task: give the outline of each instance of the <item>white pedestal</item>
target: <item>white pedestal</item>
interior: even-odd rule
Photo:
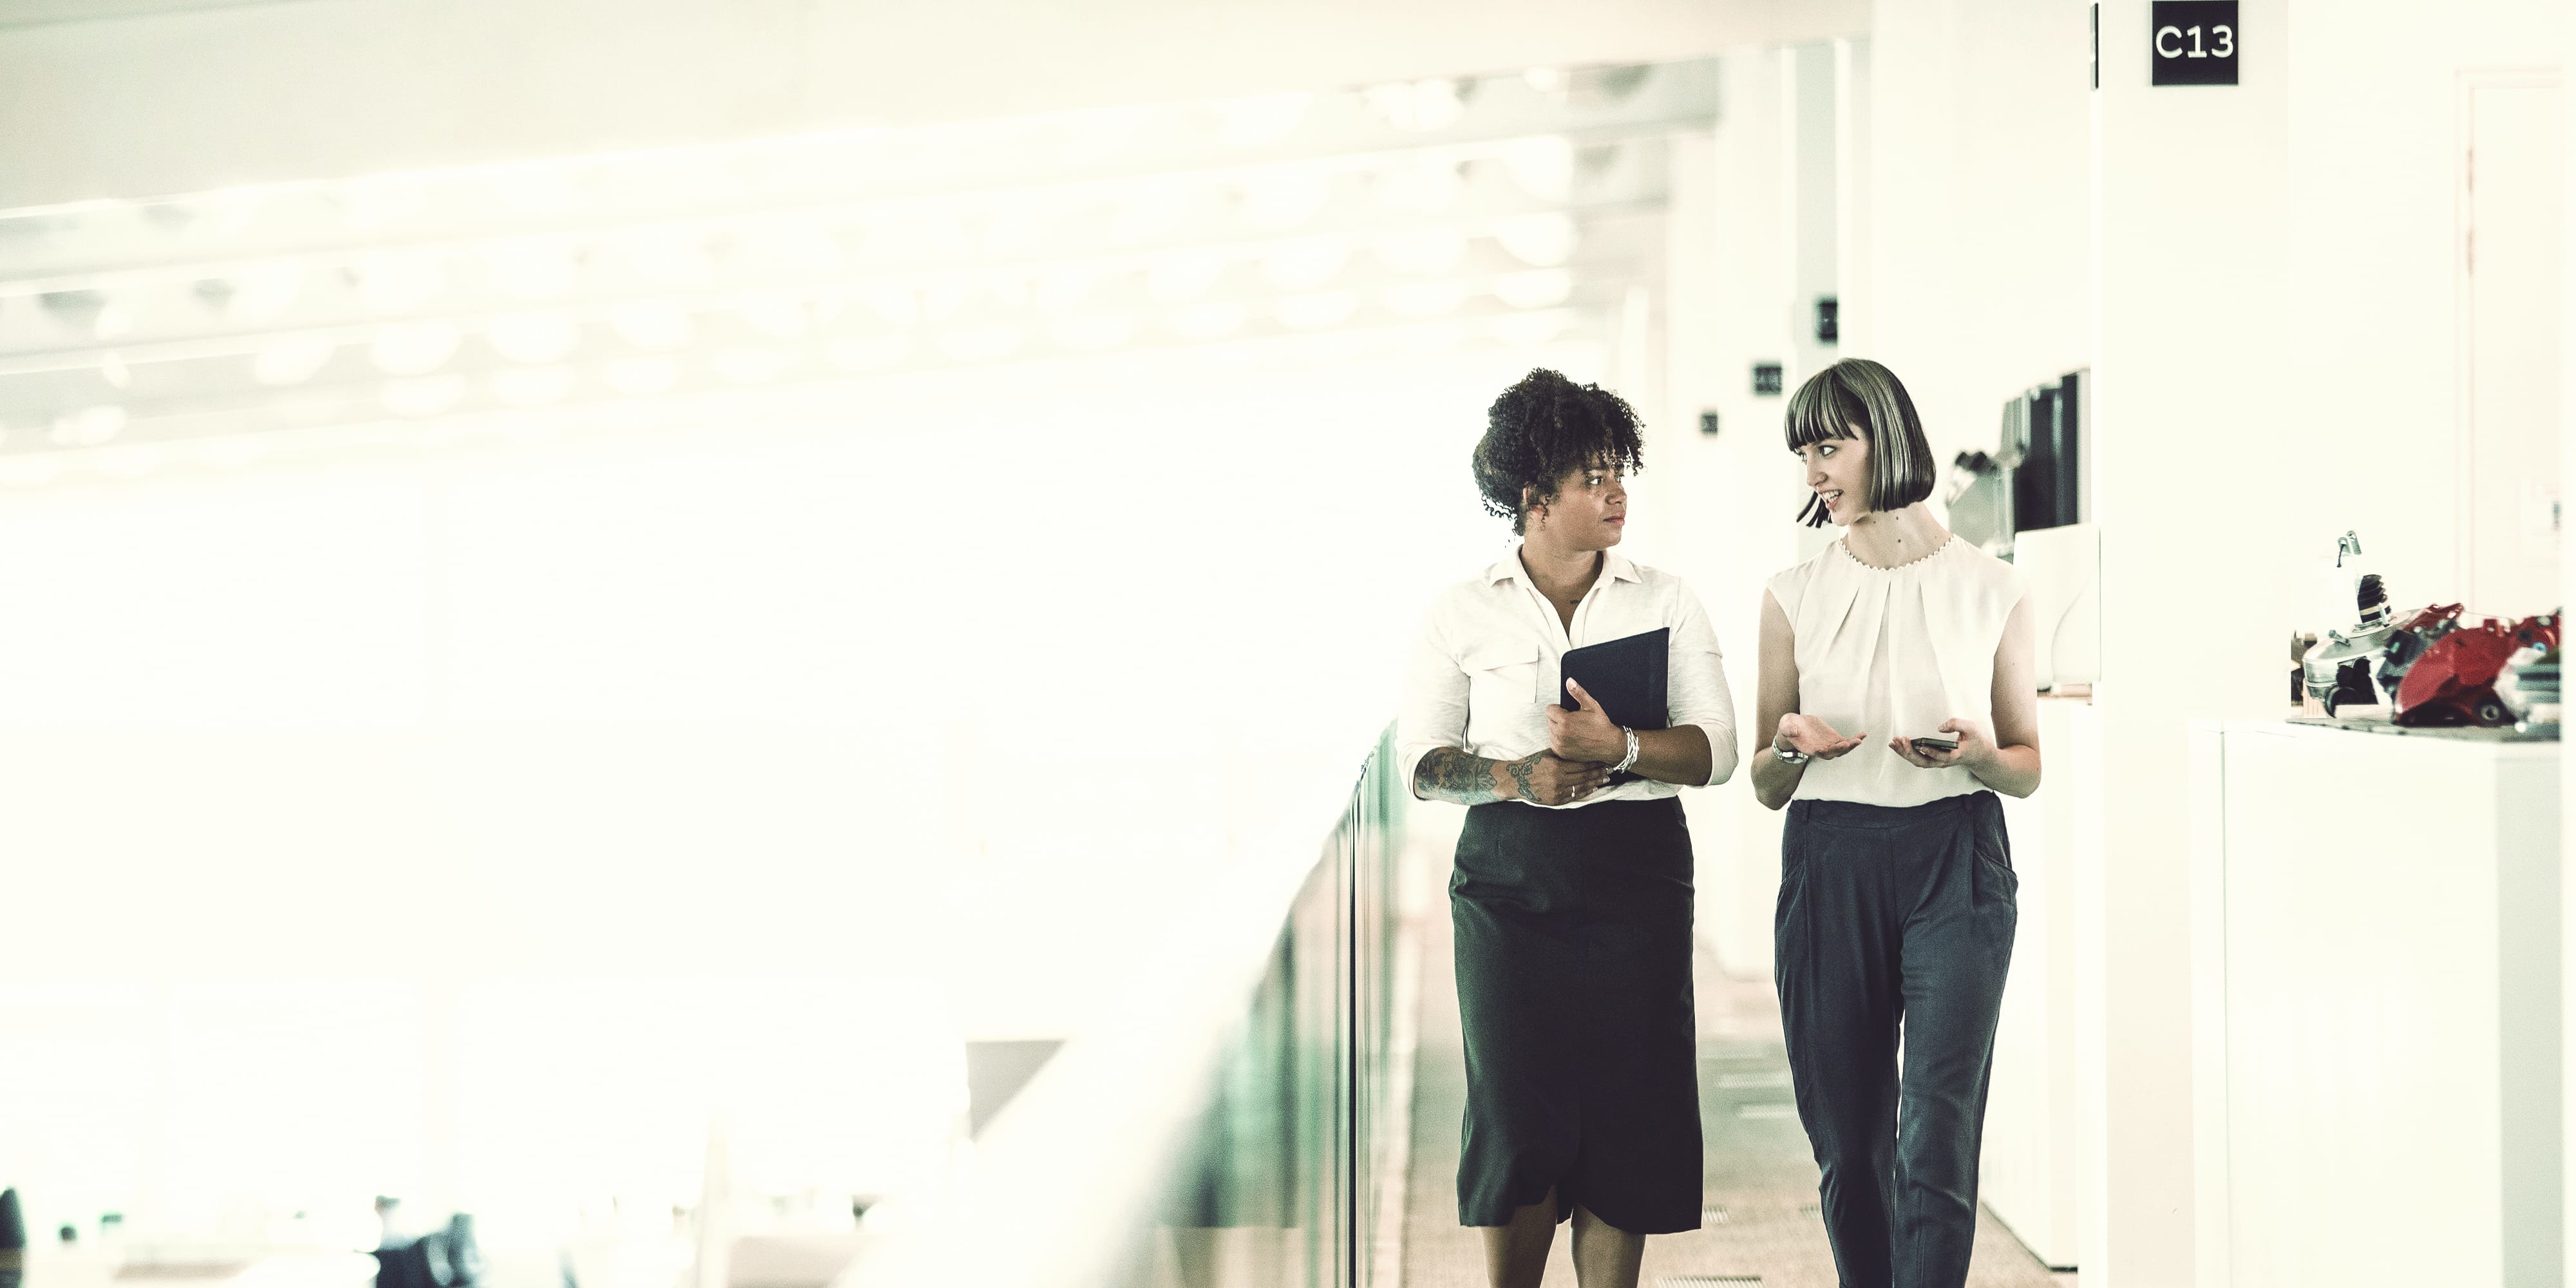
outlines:
[[[2392,735],[2245,720],[2193,729],[2196,1208],[2201,1215],[2199,1284],[2247,1287],[2559,1284],[2560,1158],[2558,745]]]

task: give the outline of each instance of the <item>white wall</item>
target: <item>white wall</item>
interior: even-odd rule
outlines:
[[[2296,391],[2291,422],[2270,439],[2307,457],[2311,477],[2332,485],[2293,487],[2256,501],[2253,488],[2222,487],[2238,504],[2283,507],[2294,535],[2288,554],[2306,568],[2331,557],[2336,535],[2358,528],[2372,569],[2383,573],[2399,605],[2456,602],[2467,593],[2459,546],[2460,328],[2463,152],[2462,76],[2477,71],[2551,66],[2567,10],[2553,0],[2480,0],[2443,7],[2441,22],[2408,22],[2417,10],[2382,0],[2361,4],[2303,0],[2294,6],[2288,56],[2290,272],[2277,332],[2284,377]],[[2550,605],[2471,605],[2471,610],[2537,612]],[[2326,465],[2327,451],[2357,468]]]
[[[1863,0],[1623,1],[1572,11],[1538,2],[1374,4],[1350,0],[1283,6],[1240,2],[993,0],[933,6],[892,6],[857,0],[742,0],[717,6],[687,0],[308,0],[92,21],[7,26],[25,3],[0,10],[0,208],[664,144],[761,136],[864,123],[906,124],[1591,63],[1667,61],[1705,55],[1744,42],[1843,35],[1866,26]]]
[[[2087,6],[2070,0],[1883,0],[1873,13],[1869,243],[1874,277],[1865,299],[1866,346],[1846,344],[1843,353],[1883,361],[1906,383],[1943,468],[1960,450],[1995,450],[2001,403],[2025,388],[2086,364],[2091,354]]]
[[[1780,439],[1781,397],[1752,394],[1751,364],[1792,359],[1794,303],[1787,66],[1784,51],[1750,47],[1724,54],[1720,76],[1723,101],[1714,137],[1679,149],[1689,168],[1677,173],[1671,219],[1675,247],[1671,279],[1674,304],[1669,370],[1675,432],[1658,440],[1647,477],[1665,517],[1653,557],[1686,578],[1708,608],[1719,635],[1736,704],[1741,748],[1756,748],[1767,734],[1755,728],[1760,589],[1770,573],[1793,562],[1800,485]],[[1755,979],[1770,973],[1772,908],[1779,872],[1779,816],[1758,807],[1742,782],[1683,795],[1695,836],[1699,930],[1730,974]],[[1709,437],[1681,424],[1703,408],[1719,413],[1721,433]]]
[[[2190,1283],[2194,1270],[2186,789],[2186,718],[2270,714],[2282,706],[2283,622],[2264,608],[2286,602],[2288,526],[2276,508],[2241,504],[2275,485],[2270,470],[2229,468],[2232,462],[2293,458],[2309,440],[2294,430],[2296,401],[2274,367],[2282,335],[2276,303],[2292,287],[2286,261],[2294,232],[2287,181],[2290,17],[2285,0],[2243,4],[2239,86],[2152,88],[2148,83],[2148,5],[2141,0],[2104,4],[2096,163],[2099,291],[2096,299],[2095,486],[2103,538],[2102,707],[2106,784],[2102,921],[2085,997],[2099,1016],[2095,1203],[2082,1264],[2089,1283],[2121,1287]],[[2177,617],[2201,620],[2210,624],[2176,639]]]

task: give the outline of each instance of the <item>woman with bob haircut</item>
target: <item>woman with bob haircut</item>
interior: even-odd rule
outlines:
[[[1717,638],[1697,598],[1676,578],[1618,555],[1629,502],[1623,476],[1642,465],[1639,422],[1618,395],[1537,369],[1494,401],[1472,467],[1486,507],[1522,537],[1514,551],[1437,597],[1413,650],[1399,722],[1397,767],[1418,796],[1468,805],[1450,881],[1456,972],[1468,1088],[1457,1184],[1461,1225],[1482,1227],[1488,1275],[1496,1288],[1537,1288],[1558,1221],[1572,1219],[1574,1264],[1584,1288],[1634,1288],[1646,1235],[1699,1228],[1703,1181],[1692,984],[1692,852],[1677,792],[1727,779],[1739,759]],[[1667,628],[1668,728],[1622,728],[1578,685],[1572,710],[1557,701],[1565,651]]]
[[[1931,453],[1909,394],[1885,366],[1847,358],[1810,377],[1788,402],[1784,430],[1811,492],[1801,520],[1844,530],[1823,552],[1770,578],[1761,607],[1757,726],[1769,736],[1750,773],[1758,800],[1771,810],[1787,806],[1775,940],[1775,974],[1796,1103],[1821,1173],[1822,1216],[1846,1288],[1957,1288],[1965,1282],[1975,1230],[1979,1152],[1994,1035],[2014,938],[2017,884],[1997,792],[2026,797],[2041,781],[2029,603],[2014,569],[1946,531],[1924,503],[1935,478]]]

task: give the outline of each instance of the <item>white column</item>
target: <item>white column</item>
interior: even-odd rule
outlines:
[[[1836,168],[1837,210],[1835,261],[1840,328],[1839,353],[1870,357],[1872,280],[1869,244],[1872,203],[1871,174],[1871,43],[1866,37],[1834,41],[1835,126],[1834,159]]]
[[[2267,507],[2219,500],[2251,494],[2246,474],[2296,459],[2310,428],[2296,422],[2278,362],[2287,279],[2287,0],[2245,0],[2236,87],[2151,87],[2147,0],[2111,0],[2100,7],[2100,86],[2095,99],[2095,486],[2102,539],[2105,837],[2095,954],[2079,1006],[2099,1019],[2089,1057],[2095,1205],[2081,1262],[2087,1288],[2144,1288],[2192,1283],[2194,1271],[2192,1061],[2186,722],[2190,717],[2268,715],[2280,707],[2285,580],[2276,570],[2287,538]]]
[[[2568,485],[2567,472],[2576,458],[2576,320],[2576,199],[2562,201],[2563,230],[2560,391],[2562,403],[2560,448],[2561,498],[2576,498]],[[2561,940],[2561,1007],[2562,1161],[2576,1158],[2576,1114],[2566,1108],[2576,1104],[2576,945]],[[2576,189],[2576,141],[2576,21],[2562,21],[2560,42],[2562,182]],[[2576,870],[2576,827],[2566,826],[2565,802],[2576,798],[2576,758],[2561,757],[2561,934],[2576,937],[2576,882],[2565,875]],[[2576,1187],[2561,1180],[2561,1199],[2564,1216],[2562,1250],[2566,1281],[2576,1284]],[[2561,603],[2576,605],[2576,546],[2576,524],[2561,523]]]
[[[1784,306],[1791,344],[1785,375],[1785,391],[1837,359],[1839,346],[1818,341],[1815,323],[1816,300],[1837,294],[1837,253],[1841,239],[1841,207],[1836,195],[1841,169],[1837,155],[1837,46],[1819,43],[1781,49],[1783,154],[1787,162],[1784,224],[1789,236],[1790,292]]]

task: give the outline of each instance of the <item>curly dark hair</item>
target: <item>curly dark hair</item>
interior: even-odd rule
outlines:
[[[1524,531],[1523,490],[1529,488],[1535,505],[1554,501],[1563,479],[1574,470],[1591,465],[1617,466],[1632,474],[1643,469],[1640,423],[1632,407],[1616,394],[1591,384],[1578,385],[1554,370],[1536,369],[1504,391],[1488,409],[1488,426],[1473,455],[1473,471],[1487,511],[1512,521],[1515,534]]]

